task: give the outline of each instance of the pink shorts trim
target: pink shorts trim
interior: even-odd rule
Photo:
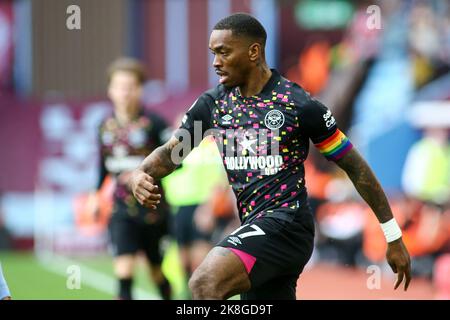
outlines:
[[[243,263],[245,267],[248,274],[250,273],[256,261],[256,258],[253,256],[247,253],[237,249],[228,247],[228,249],[229,249],[238,256]]]

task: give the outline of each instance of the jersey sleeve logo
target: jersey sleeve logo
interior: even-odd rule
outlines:
[[[329,128],[335,124],[337,122],[329,109],[326,114],[323,115],[324,120],[327,128]]]
[[[277,110],[271,110],[266,114],[265,119],[265,123],[266,127],[272,130],[276,130],[282,127],[285,121],[285,117],[283,113],[281,111]]]

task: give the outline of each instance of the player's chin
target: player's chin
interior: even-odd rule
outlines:
[[[235,81],[234,81],[228,76],[223,76],[219,78],[219,83],[225,86],[226,87],[232,87],[236,86]]]
[[[223,76],[219,76],[219,83],[226,86],[228,81],[228,77],[224,75]]]

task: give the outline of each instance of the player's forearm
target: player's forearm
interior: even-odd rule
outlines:
[[[353,183],[356,189],[361,196],[372,209],[381,224],[393,218],[392,212],[385,194],[380,184],[367,163],[354,148],[341,159],[336,162],[347,174]]]
[[[168,175],[176,169],[177,165],[172,160],[172,152],[174,145],[174,141],[170,140],[165,144],[157,148],[148,156],[144,160],[139,168],[139,169],[143,171],[155,179],[159,180],[163,178]]]

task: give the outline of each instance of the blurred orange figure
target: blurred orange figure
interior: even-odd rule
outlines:
[[[288,72],[288,78],[297,83],[313,95],[319,93],[326,84],[329,76],[330,52],[330,45],[325,41],[317,41],[303,51],[299,57],[298,64],[292,67]]]
[[[113,206],[113,196],[115,185],[113,180],[108,174],[105,178],[100,189],[96,192],[92,194],[81,194],[75,197],[74,203],[75,221],[78,228],[84,233],[88,235],[92,235],[100,233],[106,230]],[[93,205],[94,202],[98,203],[98,207]],[[93,196],[97,199],[92,199]]]

